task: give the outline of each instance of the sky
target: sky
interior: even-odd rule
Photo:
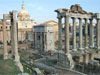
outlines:
[[[17,10],[19,11],[21,8],[21,6],[23,2],[24,1],[25,7],[28,11],[30,14],[31,18],[35,20],[37,23],[41,23],[46,21],[53,20],[57,21],[57,17],[56,19],[57,15],[56,12],[53,11],[60,8],[65,8],[70,9],[70,6],[76,4],[80,4],[81,7],[85,10],[91,12],[96,12],[94,13],[100,12],[100,0],[4,0],[0,0],[0,18],[2,18],[2,14],[5,14],[10,12],[8,11]]]

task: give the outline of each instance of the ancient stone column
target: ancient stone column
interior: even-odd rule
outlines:
[[[23,67],[21,63],[20,64],[20,59],[18,51],[18,47],[17,34],[17,27],[16,23],[17,25],[16,20],[16,11],[12,11],[12,14],[11,14],[13,21],[13,35],[12,33],[13,37],[13,41],[14,51],[15,55],[14,53],[15,57],[15,61],[21,72],[23,72]]]
[[[35,50],[35,32],[33,32],[33,47]]]
[[[70,35],[69,34],[69,16],[65,16],[65,53],[68,54],[69,54],[70,47],[69,40]]]
[[[15,55],[14,53],[15,57],[15,61],[19,61],[18,46],[18,45],[17,41],[18,43],[17,38],[17,31],[16,18],[16,11],[13,11],[12,13],[13,19],[12,17],[13,21],[12,24],[13,22],[12,26],[13,30],[11,31],[13,31],[12,35],[13,37],[12,41],[13,43],[14,51]]]
[[[87,50],[88,46],[88,19],[86,17],[85,22],[85,47]]]
[[[35,32],[35,49],[37,49],[37,32]]]
[[[14,43],[13,45],[14,36],[12,35],[13,33],[13,19],[11,19],[11,22],[10,31],[11,43],[12,56],[13,57],[15,53],[14,52],[14,45],[13,47]]]
[[[82,24],[82,20],[83,19],[79,18],[79,49],[82,50],[83,48],[83,42],[82,39],[83,41],[82,37],[83,39],[83,35]]]
[[[2,19],[3,23],[3,38],[4,50],[4,60],[8,59],[8,55],[7,46],[7,41],[6,28],[6,22],[5,15],[3,15],[3,21]]]
[[[43,50],[43,40],[42,31],[40,34],[40,42],[41,48],[40,46],[41,49],[41,53]]]
[[[59,50],[62,50],[62,17],[58,17],[58,30],[59,28],[58,33],[59,44],[58,48],[59,46]]]
[[[73,17],[72,19],[73,21],[73,50],[76,51],[76,18]]]
[[[97,49],[100,49],[100,14],[98,12],[97,16],[97,20],[96,33],[96,43]]]
[[[90,48],[93,48],[94,46],[94,29],[92,21],[93,23],[93,19],[90,19],[90,38],[89,42],[90,44]]]

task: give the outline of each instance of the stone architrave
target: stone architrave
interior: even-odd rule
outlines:
[[[3,37],[4,49],[4,60],[8,59],[8,55],[7,46],[7,42],[6,29],[6,18],[4,13],[3,17],[3,21],[2,19],[3,25]]]

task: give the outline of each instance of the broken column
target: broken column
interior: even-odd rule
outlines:
[[[3,38],[4,50],[4,60],[8,59],[8,55],[7,46],[7,42],[6,29],[6,17],[4,13],[3,17],[3,21],[2,19],[3,25]]]

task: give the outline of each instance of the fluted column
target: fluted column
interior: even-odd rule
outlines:
[[[93,48],[94,46],[94,30],[93,23],[93,19],[90,19],[90,38],[89,42],[90,44],[90,48]]]
[[[88,19],[86,17],[85,22],[85,47],[87,50],[88,46]]]
[[[59,50],[62,50],[62,17],[58,17],[58,30],[59,28],[58,33],[59,44],[58,48],[59,46]]]
[[[6,28],[6,22],[5,15],[3,15],[3,38],[4,50],[4,60],[8,59],[8,55],[7,46],[7,41]]]
[[[82,42],[83,38],[82,40],[83,36],[82,38],[83,34],[82,25],[82,18],[79,18],[79,49],[82,50],[83,48],[83,40]]]
[[[72,18],[73,22],[73,50],[76,51],[76,18]]]
[[[70,34],[69,36],[69,16],[65,16],[65,53],[68,54],[70,49],[69,38]]]
[[[97,19],[97,20],[96,33],[96,43],[97,49],[100,49],[100,18]]]

